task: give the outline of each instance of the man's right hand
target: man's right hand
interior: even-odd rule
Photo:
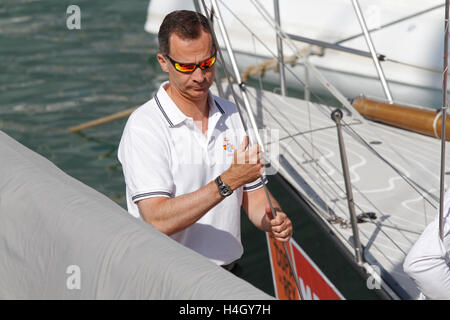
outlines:
[[[252,145],[246,152],[249,141],[248,136],[245,136],[243,141],[234,154],[233,162],[229,169],[224,172],[221,176],[222,181],[234,190],[241,186],[254,181],[261,176],[265,169],[259,144]]]

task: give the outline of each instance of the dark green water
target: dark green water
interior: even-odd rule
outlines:
[[[166,78],[156,61],[156,38],[143,31],[148,4],[147,0],[108,1],[24,0],[1,0],[0,5],[0,129],[26,146],[47,158],[70,175],[104,194],[125,208],[125,188],[121,167],[116,157],[118,145],[126,119],[116,121],[75,134],[68,133],[66,128],[142,104],[151,98],[152,94]],[[270,189],[293,220],[298,242],[335,284],[347,299],[374,299],[377,295],[365,288],[364,282],[339,254],[331,242],[324,238],[313,220],[308,217],[275,179],[270,179]],[[255,229],[244,216],[242,234],[245,250],[242,262],[244,266],[244,278],[272,295],[273,287],[264,234]],[[66,8],[73,3],[81,8],[81,30],[69,30],[66,25]]]

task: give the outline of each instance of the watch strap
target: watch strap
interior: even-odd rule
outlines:
[[[233,190],[226,184],[221,180],[220,175],[215,179],[215,181],[218,187],[218,190],[221,196],[226,197],[232,194],[233,192]]]

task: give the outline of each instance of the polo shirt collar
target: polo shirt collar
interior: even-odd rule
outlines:
[[[167,81],[162,83],[158,91],[154,97],[158,107],[162,113],[167,122],[169,127],[174,127],[183,122],[188,118],[177,106],[172,100],[169,96],[164,88],[169,82]],[[225,113],[223,109],[219,104],[213,97],[212,93],[209,90],[209,96],[208,100],[210,108],[209,113],[209,119],[213,115],[217,113],[221,116]]]

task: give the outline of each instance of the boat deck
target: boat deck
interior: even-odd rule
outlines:
[[[376,214],[377,219],[358,224],[364,259],[370,266],[376,266],[380,269],[382,278],[396,293],[398,298],[417,298],[419,291],[413,282],[403,271],[403,261],[408,252],[427,224],[437,217],[439,200],[440,140],[434,138],[373,122],[357,120],[344,110],[343,132],[353,190],[356,214],[372,212]],[[294,98],[284,97],[273,93],[252,88],[247,88],[254,115],[259,128],[275,130],[265,138],[263,138],[267,155],[277,156],[270,161],[274,171],[279,173],[310,202],[320,216],[332,229],[353,254],[353,239],[340,156],[336,125],[331,118],[331,113],[334,108]]]

